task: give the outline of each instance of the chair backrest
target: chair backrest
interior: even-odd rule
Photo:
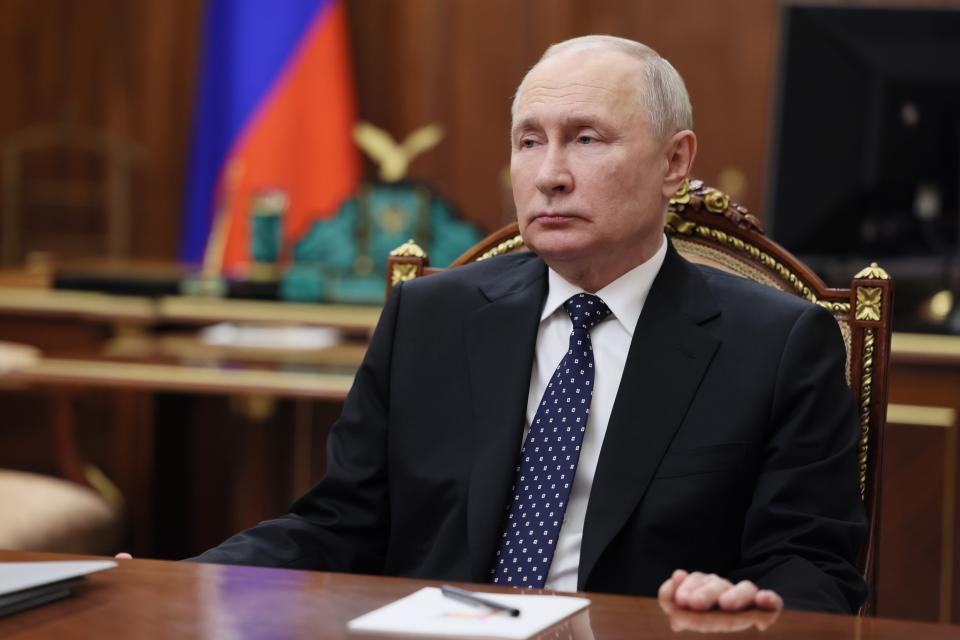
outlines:
[[[4,195],[0,228],[0,264],[17,264],[28,250],[37,249],[75,257],[98,255],[119,258],[130,256],[134,170],[143,164],[144,152],[139,146],[123,137],[104,131],[58,123],[24,128],[5,137],[0,143],[0,177]],[[40,222],[43,228],[30,231],[27,221]]]
[[[887,398],[887,372],[890,345],[893,282],[875,262],[855,275],[848,289],[828,288],[822,280],[785,249],[765,236],[761,222],[723,193],[695,179],[686,182],[670,201],[665,229],[678,252],[690,261],[715,267],[801,297],[828,310],[838,322],[847,352],[846,377],[857,406],[860,421],[859,464],[859,488],[869,522],[867,538],[859,560],[859,567],[867,582],[869,594],[861,614],[872,615],[877,579],[880,503],[880,473]],[[411,241],[393,251],[388,261],[387,292],[397,283],[439,271],[430,267],[426,254]],[[461,256],[451,267],[515,251],[526,250],[517,225],[513,223],[493,233]]]

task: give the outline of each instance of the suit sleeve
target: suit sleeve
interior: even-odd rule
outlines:
[[[859,420],[844,374],[845,351],[836,321],[823,309],[813,306],[799,316],[789,335],[779,366],[767,440],[753,499],[745,521],[742,542],[741,567],[732,578],[752,580],[762,588],[773,589],[783,597],[787,608],[852,613],[864,602],[867,588],[855,565],[866,530],[866,520],[859,494],[857,455]]]
[[[326,476],[293,504],[287,514],[261,523],[232,537],[189,561],[366,573],[381,573],[383,568],[389,530],[389,498],[387,488],[386,435],[389,411],[389,385],[392,350],[402,286],[397,286],[385,306],[370,344],[345,402],[341,416],[332,428],[328,441]]]

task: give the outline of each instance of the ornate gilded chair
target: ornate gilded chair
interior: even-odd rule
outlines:
[[[867,539],[859,560],[859,567],[868,583],[869,595],[861,614],[872,615],[877,579],[880,503],[880,472],[884,426],[886,421],[887,371],[890,343],[893,284],[886,272],[874,263],[854,276],[849,289],[828,288],[821,279],[786,250],[765,236],[762,224],[743,207],[731,201],[727,195],[696,180],[686,182],[670,202],[665,229],[679,253],[691,261],[715,267],[801,297],[830,311],[839,324],[847,352],[846,377],[856,402],[860,419],[859,486],[869,522]],[[391,287],[399,282],[440,271],[430,267],[426,254],[414,243],[408,242],[393,251],[388,262],[388,294]],[[452,263],[452,267],[514,251],[526,250],[517,225],[513,223],[493,233]]]

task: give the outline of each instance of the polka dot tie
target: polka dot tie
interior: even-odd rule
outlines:
[[[574,478],[585,431],[593,389],[594,365],[590,329],[610,315],[610,310],[600,298],[591,294],[581,293],[570,297],[563,306],[573,323],[568,350],[550,379],[522,448],[506,522],[491,574],[491,582],[521,588],[542,588],[546,581]]]

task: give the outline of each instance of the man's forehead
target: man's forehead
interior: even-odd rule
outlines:
[[[635,89],[629,86],[612,89],[570,84],[547,87],[534,85],[522,91],[512,127],[513,131],[557,125],[564,127],[609,125],[617,122],[624,124],[637,118],[646,118]]]
[[[528,108],[556,102],[562,103],[572,108],[587,107],[591,104],[613,104],[619,102],[636,100],[641,84],[639,75],[642,71],[643,62],[620,51],[593,50],[565,53],[543,60],[532,69],[519,88],[518,115],[522,117],[522,113]]]
[[[627,77],[636,77],[641,73],[645,62],[621,51],[599,48],[590,48],[560,53],[540,61],[530,72],[525,83],[531,86],[539,84],[555,84],[559,82],[567,82],[589,86],[617,88]]]

